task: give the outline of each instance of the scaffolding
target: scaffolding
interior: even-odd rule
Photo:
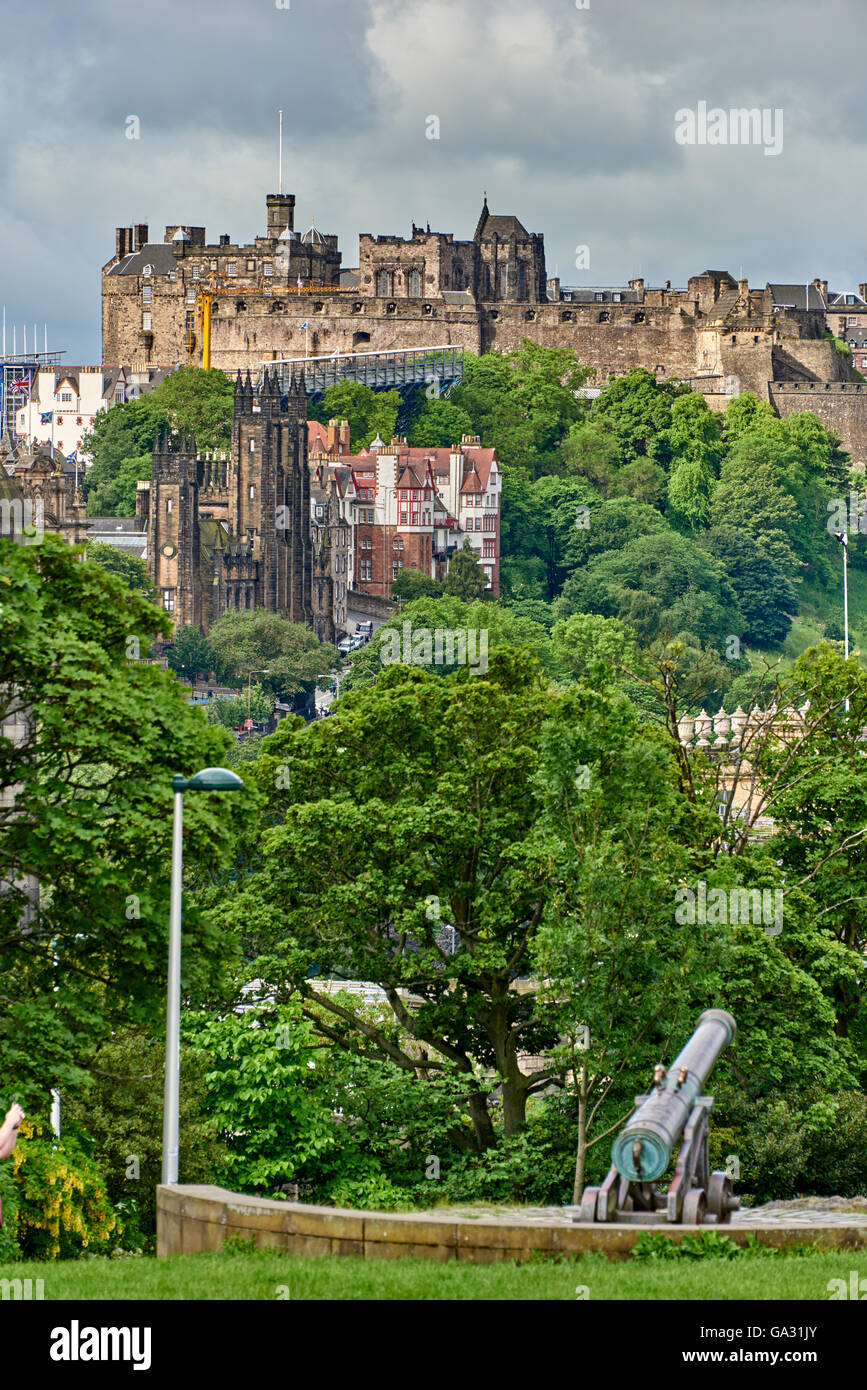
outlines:
[[[0,439],[7,437],[10,441],[16,438],[15,413],[29,402],[35,376],[39,371],[52,366],[59,367],[65,350],[52,352],[11,354],[0,357]]]

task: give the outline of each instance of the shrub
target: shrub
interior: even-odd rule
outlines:
[[[12,1158],[12,1169],[17,1191],[17,1243],[24,1258],[66,1259],[76,1257],[87,1251],[106,1254],[121,1236],[121,1226],[109,1200],[103,1179],[96,1165],[83,1152],[74,1139],[54,1140],[43,1137],[43,1127],[38,1123],[25,1118],[19,1130],[19,1141]]]

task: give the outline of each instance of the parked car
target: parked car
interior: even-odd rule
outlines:
[[[362,635],[355,634],[350,640],[350,651],[356,651],[365,645],[369,638]]]
[[[372,635],[373,631],[373,625],[372,620],[365,620],[358,623],[356,627],[356,634],[364,636],[369,639]]]
[[[357,648],[353,645],[355,638],[346,637],[337,645],[337,650],[340,655],[345,656]]]

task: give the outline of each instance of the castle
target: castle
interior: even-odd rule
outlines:
[[[411,237],[360,235],[358,269],[342,269],[336,236],[325,236],[313,225],[300,237],[294,231],[294,196],[278,194],[266,197],[266,233],[245,246],[224,237],[208,245],[203,227],[167,226],[163,242],[151,243],[147,224],[117,229],[115,254],[102,272],[103,361],[206,365],[258,373],[264,361],[453,344],[478,353],[515,350],[523,339],[574,349],[580,362],[593,369],[595,387],[635,367],[686,381],[719,410],[740,392],[752,391],[783,416],[809,409],[839,434],[857,465],[867,463],[867,383],[854,368],[848,344],[841,352],[832,339],[867,326],[867,283],[855,294],[829,290],[827,281],[754,287],[722,270],[708,270],[689,278],[685,287],[651,286],[638,277],[619,287],[571,288],[547,275],[543,235],[528,232],[516,216],[492,214],[485,199],[473,237],[468,242],[412,224]]]
[[[154,445],[152,479],[138,484],[137,515],[148,536],[148,565],[161,603],[176,625],[200,625],[205,632],[226,610],[262,608],[281,612],[292,622],[314,625],[313,574],[305,383],[293,376],[286,394],[268,372],[256,388],[249,374],[236,380],[230,457],[211,455],[198,457],[194,441],[181,435],[161,435]]]

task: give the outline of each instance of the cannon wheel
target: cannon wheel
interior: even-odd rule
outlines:
[[[694,1187],[687,1192],[684,1197],[682,1219],[683,1224],[700,1225],[704,1219],[707,1207],[707,1200],[704,1188]]]
[[[586,1187],[583,1192],[579,1212],[579,1222],[595,1222],[596,1218],[596,1212],[599,1189],[598,1185],[591,1187]]]
[[[708,1189],[707,1207],[710,1214],[715,1216],[718,1223],[726,1223],[730,1222],[732,1185],[731,1180],[727,1174],[721,1171],[716,1171],[711,1174]]]

